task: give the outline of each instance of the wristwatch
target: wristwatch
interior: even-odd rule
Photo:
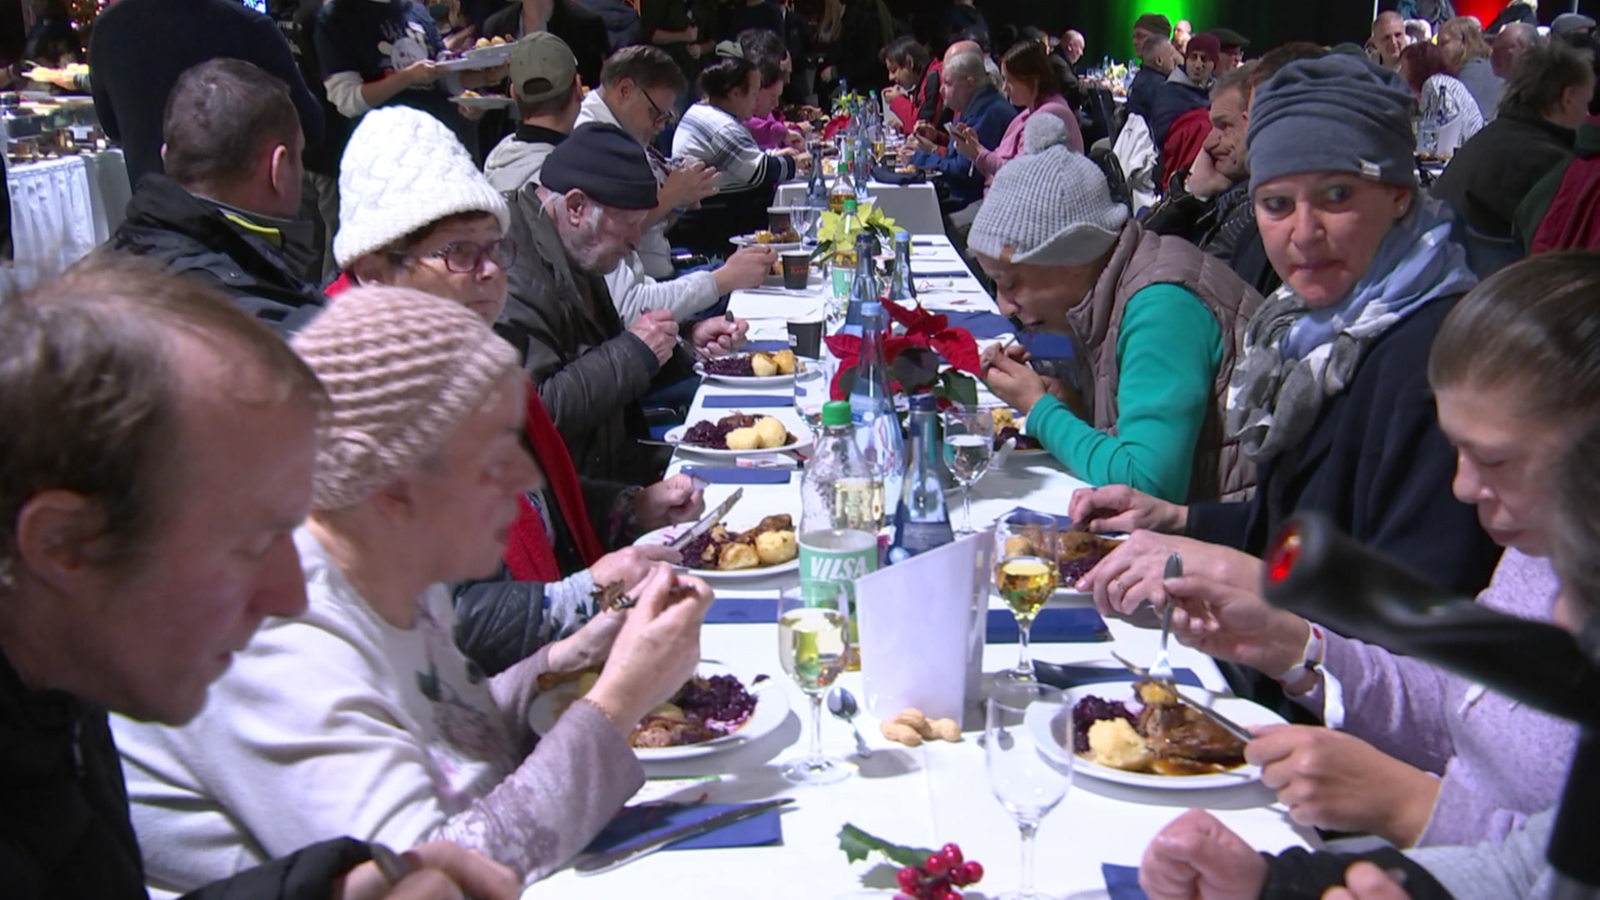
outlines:
[[[1321,627],[1313,623],[1309,623],[1309,631],[1300,661],[1274,680],[1292,693],[1302,693],[1306,691],[1294,691],[1293,687],[1307,681],[1307,676],[1317,673],[1324,663],[1326,648],[1325,636]]]

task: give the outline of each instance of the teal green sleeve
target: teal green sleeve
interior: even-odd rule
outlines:
[[[1119,365],[1117,436],[1100,432],[1074,415],[1054,397],[1046,395],[1027,416],[1026,430],[1069,470],[1094,485],[1124,484],[1177,504],[1187,500],[1196,443],[1211,399],[1213,382],[1222,358],[1221,332],[1215,318],[1198,297],[1184,287],[1163,284],[1147,287],[1130,298],[1124,311],[1116,349]]]

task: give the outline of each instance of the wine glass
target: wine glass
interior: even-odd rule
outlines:
[[[1013,613],[1019,629],[1019,661],[1017,667],[1005,674],[1013,681],[1030,682],[1035,679],[1029,646],[1030,633],[1034,618],[1057,588],[1059,581],[1057,545],[1058,527],[1054,517],[1039,513],[1019,510],[1005,515],[996,523],[994,531],[996,564],[995,577],[996,589]]]
[[[963,509],[963,525],[959,533],[964,536],[974,533],[971,517],[970,498],[972,487],[986,472],[993,457],[994,425],[991,410],[970,406],[952,406],[944,412],[944,462],[951,475],[962,487]]]
[[[845,669],[850,656],[849,593],[845,585],[835,582],[814,582],[801,587],[784,591],[780,596],[778,611],[779,637],[779,657],[784,670],[806,694],[810,705],[811,733],[807,754],[784,765],[781,773],[790,781],[808,784],[829,784],[848,778],[852,771],[844,762],[824,756],[821,744],[822,696]]]
[[[1061,691],[1033,682],[999,684],[988,700],[984,746],[986,766],[992,792],[1003,807],[1017,820],[1021,836],[1022,856],[1018,891],[1003,896],[1017,900],[1044,900],[1033,888],[1035,838],[1042,818],[1060,803],[1071,784],[1071,767],[1051,760],[1042,744],[1052,733],[1047,724],[1063,713],[1066,704]]]
[[[830,399],[832,374],[827,359],[812,360],[806,359],[798,363],[794,376],[794,404],[796,412],[814,433],[820,428],[823,405]]]
[[[802,205],[791,208],[791,224],[800,237],[801,244],[803,249],[813,249],[818,245],[814,228],[817,222],[817,209],[809,205]]]

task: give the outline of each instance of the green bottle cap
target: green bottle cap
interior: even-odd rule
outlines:
[[[825,426],[841,426],[851,424],[851,408],[848,401],[830,401],[823,404],[822,423]]]
[[[854,213],[858,211],[858,201],[853,198],[848,198],[843,201],[843,210],[848,213]]]

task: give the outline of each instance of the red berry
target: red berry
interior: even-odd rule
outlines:
[[[920,872],[917,868],[908,866],[900,869],[897,876],[899,887],[907,893],[915,893],[921,884]]]
[[[974,884],[982,880],[984,870],[981,864],[976,861],[967,861],[962,868],[962,875],[966,884]]]
[[[949,890],[944,896],[943,900],[963,900],[963,896],[960,892],[953,890]]]
[[[943,874],[949,869],[949,864],[945,858],[940,854],[935,853],[929,857],[924,867],[925,872],[929,875],[934,876],[938,876]]]
[[[947,843],[940,852],[952,869],[963,862],[963,855],[959,846],[954,843]]]

